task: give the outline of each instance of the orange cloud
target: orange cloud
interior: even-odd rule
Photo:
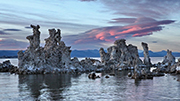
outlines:
[[[167,20],[157,21],[153,19],[149,18],[137,18],[135,22],[131,24],[126,26],[114,26],[98,28],[93,29],[77,35],[75,36],[65,36],[69,38],[73,38],[70,44],[74,43],[74,45],[77,44],[82,44],[95,45],[100,44],[106,42],[112,42],[118,39],[123,38],[128,39],[126,38],[136,37],[140,37],[150,35],[154,34],[152,33],[155,32],[160,31],[164,28],[160,25],[169,24],[170,24],[176,21],[172,20]]]

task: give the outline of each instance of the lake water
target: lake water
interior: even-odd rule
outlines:
[[[110,78],[103,77],[108,73],[98,73],[102,77],[94,80],[88,78],[86,73],[82,74],[57,74],[35,75],[17,75],[6,73],[0,73],[0,101],[34,101],[38,100],[45,101],[63,101],[61,100],[68,101],[180,101],[180,82],[177,81],[177,79],[180,79],[180,75],[173,75],[167,74],[162,77],[156,77],[152,80],[146,80],[136,81],[127,77],[127,73],[130,71],[117,71],[115,76],[110,76]],[[158,58],[150,58],[154,62],[162,61],[162,57]],[[10,59],[13,64],[17,65],[17,59]],[[4,61],[4,59],[0,59],[0,62]]]

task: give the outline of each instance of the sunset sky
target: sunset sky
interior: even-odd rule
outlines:
[[[145,42],[149,44],[149,49],[153,51],[158,51],[165,50],[169,49],[173,51],[180,52],[180,0],[0,0],[0,50],[16,50],[25,49],[28,47],[29,43],[25,36],[32,35],[32,30],[33,29],[29,28],[30,24],[36,25],[40,25],[41,37],[41,46],[45,45],[43,40],[49,36],[48,29],[56,28],[57,29],[61,29],[62,39],[67,45],[72,47],[71,49],[85,50],[86,49],[98,49],[101,47],[106,48],[113,45],[114,41],[122,38],[126,39],[127,44],[132,44],[137,46],[139,50],[142,50],[141,42]]]

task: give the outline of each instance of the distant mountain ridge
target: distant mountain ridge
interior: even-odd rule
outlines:
[[[99,50],[95,49],[93,50],[72,50],[71,55],[71,57],[100,57]],[[0,58],[17,58],[17,54],[19,50],[0,50]],[[151,57],[164,57],[166,55],[166,51],[164,49],[163,51],[157,52],[149,51],[150,58]],[[180,52],[172,52],[172,54],[176,57],[180,57]],[[141,57],[145,56],[143,54],[143,51],[139,51],[139,56]]]
[[[17,58],[17,54],[19,50],[0,50],[0,58],[10,58],[8,57],[13,58]]]
[[[167,51],[163,50],[159,52],[157,52],[149,51],[150,58],[151,57],[164,57],[167,53]],[[172,52],[173,56],[178,57],[180,57],[180,52]],[[144,57],[143,52],[140,52],[139,55],[140,57]]]
[[[73,50],[71,53],[71,57],[100,57],[99,50]],[[149,51],[150,58],[151,57],[164,57],[167,53],[164,49],[163,51],[157,52]],[[178,57],[180,57],[180,52],[172,52],[173,56]],[[140,57],[144,57],[143,51],[139,51],[139,55]]]

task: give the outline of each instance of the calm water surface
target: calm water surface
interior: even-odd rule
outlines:
[[[60,100],[69,101],[79,101],[77,100],[86,101],[142,101],[180,101],[180,82],[177,81],[177,79],[180,79],[180,75],[173,75],[167,74],[162,77],[156,77],[152,80],[146,80],[136,81],[127,77],[128,71],[119,71],[115,72],[116,76],[110,76],[110,78],[103,77],[108,73],[98,73],[102,77],[94,80],[88,78],[86,73],[82,74],[72,74],[74,75],[66,74],[58,74],[36,75],[12,75],[8,73],[0,73],[0,101],[31,101],[35,100],[50,101],[54,100],[55,101],[62,101]]]

